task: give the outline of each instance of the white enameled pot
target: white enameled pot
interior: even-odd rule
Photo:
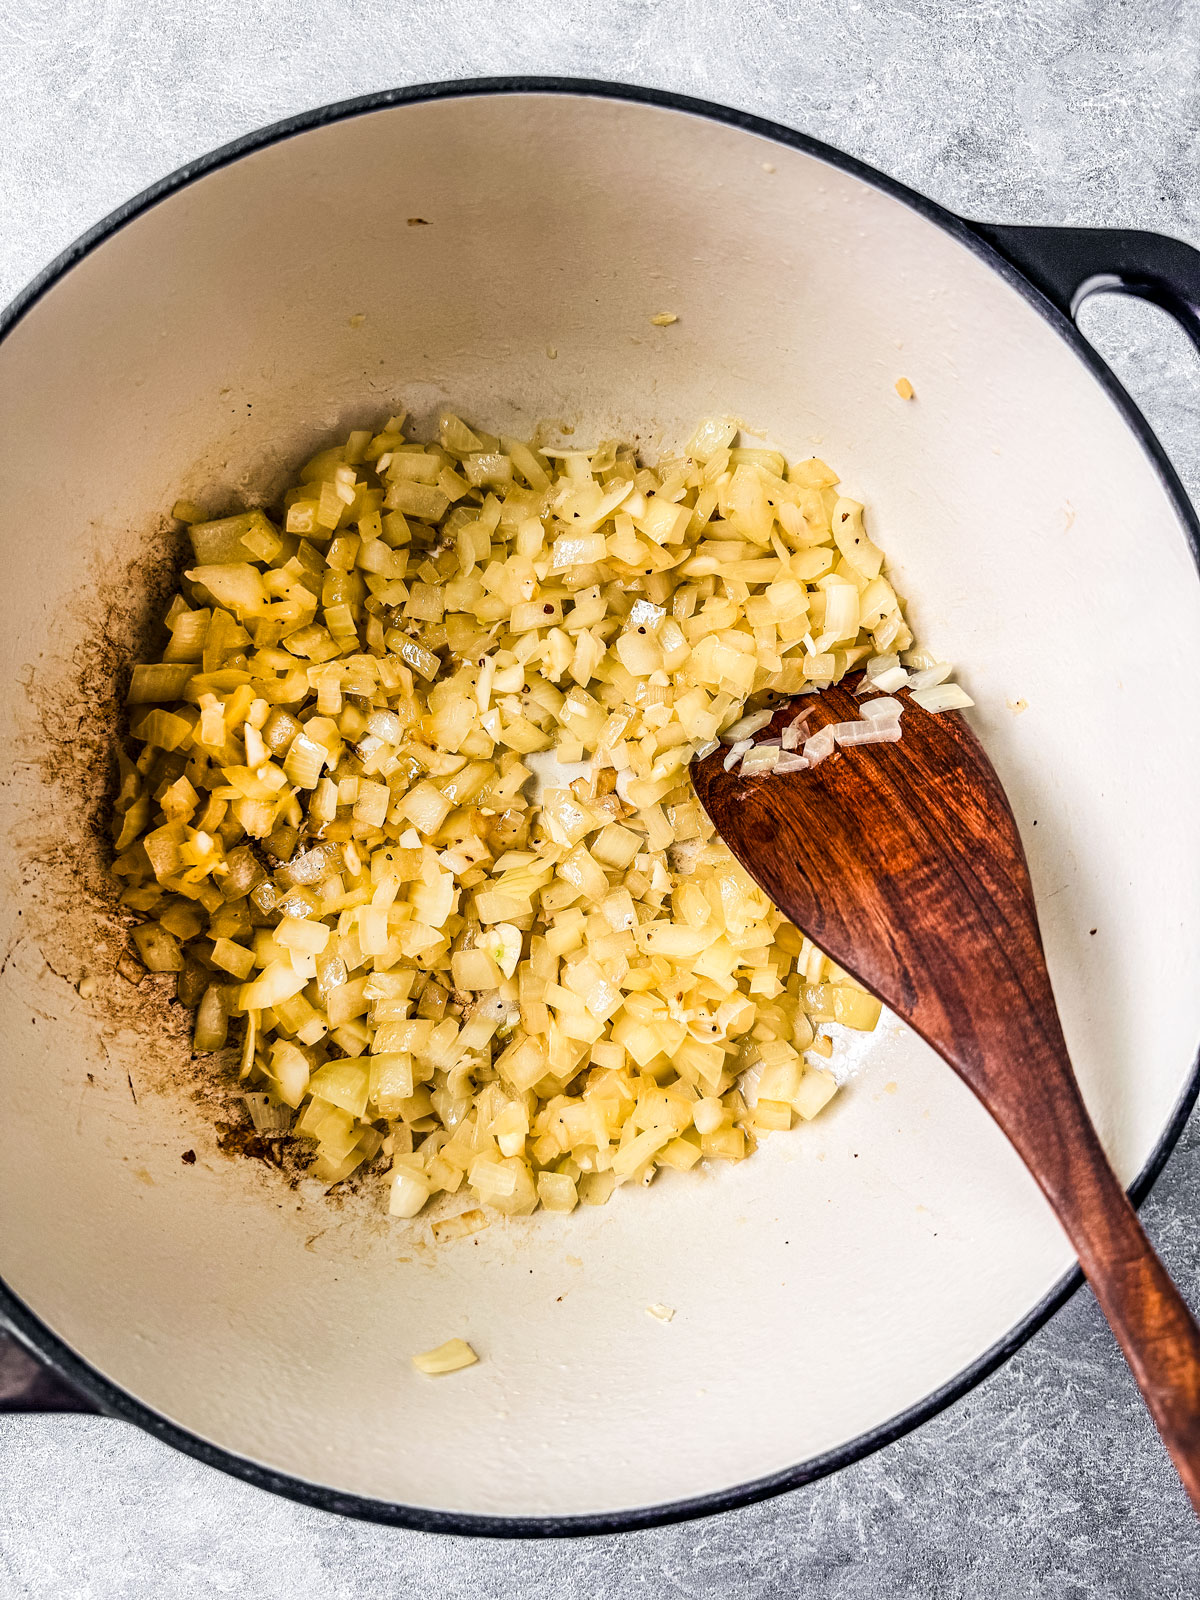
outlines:
[[[912,1034],[887,1025],[831,1111],[737,1166],[661,1181],[566,1218],[543,1213],[435,1247],[426,1222],[387,1219],[375,1194],[334,1204],[291,1191],[273,1169],[220,1150],[211,1089],[188,1060],[186,1030],[159,995],[113,974],[123,937],[105,894],[100,823],[119,679],[177,551],[169,509],[180,494],[219,509],[247,490],[265,498],[318,441],[406,405],[419,418],[444,402],[500,432],[556,418],[580,441],[632,436],[651,457],[712,412],[733,414],[792,456],[820,453],[865,503],[922,641],[957,664],[979,707],[971,716],[1006,784],[1025,838],[1065,1029],[1089,1108],[1122,1179],[1148,1185],[1190,1103],[1200,1023],[1198,726],[1162,687],[1190,683],[1200,641],[1194,519],[1146,426],[1062,312],[1092,286],[1130,287],[1194,319],[1200,257],[1155,236],[973,229],[878,175],[787,131],[707,105],[602,85],[530,81],[451,85],[384,95],[294,119],[181,171],[84,238],[10,309],[0,345],[1,721],[4,752],[0,1109],[0,1313],[98,1406],[250,1480],[338,1510],[467,1533],[596,1531],[711,1510],[803,1481],[864,1454],[963,1392],[1023,1340],[1074,1285],[1069,1246],[1019,1161],[966,1089]],[[435,1382],[414,1372],[409,1356],[455,1335],[471,1340],[480,1365]]]

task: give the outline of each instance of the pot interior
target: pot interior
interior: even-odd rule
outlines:
[[[112,971],[121,944],[96,841],[115,684],[179,553],[168,511],[181,494],[219,513],[248,492],[263,501],[320,440],[406,407],[420,418],[444,402],[498,432],[553,419],[579,441],[632,436],[649,456],[685,440],[699,417],[728,412],[793,456],[822,454],[867,507],[921,641],[957,664],[1026,839],[1064,1025],[1087,1100],[1123,1179],[1144,1166],[1185,1088],[1198,1045],[1197,739],[1163,686],[1187,683],[1200,640],[1200,590],[1182,523],[1142,447],[1095,377],[1023,297],[959,242],[907,205],[813,156],[733,126],[652,104],[533,92],[402,104],[317,127],[244,155],[146,209],[84,257],[25,313],[0,348],[3,738],[14,764],[4,803],[0,1271],[15,1293],[82,1357],[153,1409],[233,1454],[344,1492],[457,1513],[580,1516],[707,1496],[840,1450],[953,1381],[1027,1314],[1071,1264],[1067,1244],[1024,1170],[973,1098],[912,1034],[885,1024],[847,1091],[814,1123],[769,1139],[748,1163],[618,1193],[607,1207],[517,1220],[435,1247],[426,1222],[388,1219],[377,1191],[329,1202],[290,1190],[274,1170],[218,1148],[223,1091],[188,1061],[186,1025],[149,981],[135,991]],[[409,1356],[455,1335],[471,1340],[481,1364],[436,1382],[415,1373]]]

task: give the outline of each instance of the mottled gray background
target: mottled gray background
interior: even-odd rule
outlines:
[[[473,0],[0,0],[0,299],[6,299],[78,233],[143,186],[212,146],[304,107],[395,84],[508,72],[602,76],[686,91],[763,113],[833,142],[969,215],[1010,220],[1129,224],[1164,229],[1199,243],[1200,3],[1172,0]],[[748,1510],[694,1524],[612,1539],[522,1545],[424,1536],[340,1520],[257,1492],[169,1451],[127,1426],[91,1418],[0,1419],[0,1596],[57,1600],[410,1597],[446,1600],[670,1597],[981,1600],[1164,1600],[1200,1590],[1200,1544],[1194,1523],[1091,1296],[1083,1292],[998,1376],[926,1428],[836,1478]],[[1148,411],[1194,495],[1200,487],[1200,364],[1173,325],[1151,309],[1109,300],[1086,309],[1084,325]],[[1194,1304],[1200,1301],[1200,1121],[1195,1117],[1144,1212],[1151,1232]]]

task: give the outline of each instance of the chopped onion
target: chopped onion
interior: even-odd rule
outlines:
[[[400,744],[404,735],[404,729],[400,719],[394,712],[382,710],[374,710],[366,717],[366,725],[368,732],[383,743],[395,746]]]
[[[916,691],[911,696],[912,700],[928,712],[935,713],[968,708],[975,704],[972,698],[957,684],[946,683],[941,685]]]
[[[656,629],[666,615],[665,609],[646,600],[637,600],[630,611],[626,626],[635,628],[641,626]]]
[[[321,1192],[359,1172],[374,1187],[390,1161],[387,1208],[401,1220],[454,1193],[469,1209],[432,1225],[439,1242],[504,1215],[605,1204],[617,1186],[751,1154],[759,1137],[814,1114],[836,1086],[803,1067],[818,1020],[872,1027],[879,1008],[790,927],[714,836],[686,768],[721,748],[726,770],[746,776],[802,773],[842,745],[900,737],[900,706],[879,696],[909,680],[924,694],[956,693],[918,652],[856,502],[836,498],[829,467],[737,445],[734,423],[703,423],[685,453],[648,468],[618,441],[558,451],[476,430],[443,411],[433,442],[412,443],[400,415],[320,452],[304,468],[274,517],[249,509],[211,523],[186,505],[196,561],[167,615],[170,638],[160,660],[135,667],[129,693],[137,762],[123,757],[114,820],[117,873],[141,961],[196,1005],[195,1050],[221,1050],[234,1020],[248,1112],[264,1138],[290,1134],[315,1146],[310,1183]],[[815,693],[866,659],[864,719],[807,734],[814,697],[773,736],[762,700]],[[438,1372],[474,1355],[462,1347],[419,1359]],[[746,1072],[773,1086],[756,1097]]]
[[[862,711],[863,717],[872,720],[898,718],[902,715],[904,707],[902,702],[892,697],[888,696],[863,703]]]
[[[436,1242],[445,1243],[457,1238],[466,1237],[487,1228],[490,1224],[487,1214],[479,1208],[472,1208],[453,1216],[440,1219],[431,1224],[431,1232]]]
[[[780,747],[763,744],[752,749],[742,756],[740,770],[743,776],[749,777],[771,772],[775,767],[780,757]]]
[[[896,690],[905,687],[909,681],[909,675],[903,667],[897,665],[875,675],[872,680],[872,688],[890,694]]]
[[[908,686],[911,690],[922,690],[936,686],[946,681],[950,676],[953,670],[951,665],[943,663],[910,672]]]
[[[832,726],[830,730],[838,745],[845,747],[897,741],[902,737],[899,720],[876,718],[840,723]]]
[[[687,454],[702,462],[707,462],[710,458],[728,447],[737,435],[739,425],[727,419],[709,419],[699,425],[687,446]]]
[[[437,675],[440,665],[437,657],[414,640],[401,638],[396,640],[394,646],[401,659],[424,679],[431,680]]]
[[[424,1177],[411,1171],[405,1167],[398,1167],[394,1175],[390,1190],[388,1210],[391,1215],[407,1218],[417,1215],[429,1198],[430,1189]]]
[[[291,1127],[293,1114],[289,1107],[272,1100],[269,1095],[262,1093],[247,1093],[243,1097],[256,1132],[265,1137],[277,1137],[287,1133]]]
[[[806,739],[803,748],[803,756],[810,766],[814,766],[834,753],[835,739],[832,725],[828,725]]]
[[[292,858],[282,870],[291,884],[298,885],[305,885],[317,883],[327,870],[328,858],[326,849],[318,848],[304,852]]]
[[[226,1043],[228,1031],[229,999],[224,987],[214,983],[205,990],[197,1010],[193,1041],[193,1049],[196,1054],[208,1053],[223,1049]]]
[[[474,1013],[498,1024],[506,1024],[510,1022],[510,1005],[499,989],[486,993],[480,994],[475,1002]]]
[[[900,658],[905,666],[911,671],[919,671],[940,665],[940,658],[930,651],[918,648],[902,651]]]
[[[775,773],[783,775],[787,773],[807,770],[811,763],[802,753],[785,751],[780,756],[774,767]]]
[[[412,1356],[412,1363],[417,1370],[428,1375],[444,1375],[477,1363],[479,1358],[471,1346],[463,1339],[452,1339],[434,1349]]]
[[[736,744],[751,737],[772,721],[773,710],[765,709],[747,715],[723,731],[720,736],[722,742],[729,744]]]

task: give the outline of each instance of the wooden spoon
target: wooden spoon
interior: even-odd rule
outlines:
[[[1099,1142],[1071,1068],[1045,960],[1027,865],[1011,808],[992,766],[961,714],[923,712],[906,694],[900,741],[847,748],[804,772],[746,778],[723,770],[724,746],[691,767],[697,796],[733,854],[799,929],[921,1035],[967,1083],[1008,1136],[1053,1207],[1122,1349],[1195,1508],[1200,1512],[1200,1328],[1157,1257]],[[850,682],[802,702],[812,709],[806,732],[862,714]],[[775,733],[795,716],[795,703],[778,711],[771,726]]]

